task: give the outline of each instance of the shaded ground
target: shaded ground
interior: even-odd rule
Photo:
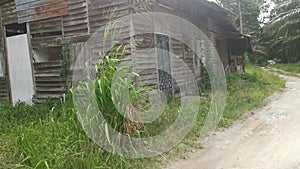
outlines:
[[[166,169],[300,169],[300,78],[292,77],[287,77],[281,76],[287,80],[286,88],[282,91],[274,94],[265,101],[262,107],[248,113],[240,120],[227,129],[221,129],[218,131],[204,143],[205,148],[189,154],[187,159],[178,159],[169,163]]]

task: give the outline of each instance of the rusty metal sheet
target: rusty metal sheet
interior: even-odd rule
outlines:
[[[17,10],[18,20],[19,23],[23,23],[28,22],[45,19],[61,16],[66,15],[69,13],[68,8],[68,0],[15,0]]]

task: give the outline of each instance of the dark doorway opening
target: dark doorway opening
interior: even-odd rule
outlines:
[[[11,24],[5,26],[6,30],[6,37],[16,36],[17,35],[26,34],[27,32],[27,30],[26,23],[21,24],[15,23]]]

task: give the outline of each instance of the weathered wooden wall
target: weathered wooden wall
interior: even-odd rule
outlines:
[[[36,85],[35,83],[36,89],[36,94],[34,98],[34,102],[39,103],[44,101],[49,98],[56,99],[61,97],[66,90],[67,88],[67,77],[61,76],[61,72],[62,64],[60,60],[55,61],[43,62],[38,63],[34,63],[34,69],[35,79]]]
[[[89,45],[91,49],[92,55],[95,57],[99,56],[99,52],[107,52],[112,43],[112,38],[111,34],[108,34],[108,38],[104,39],[104,32],[107,27],[107,25],[115,23],[115,19],[130,15],[129,14],[129,9],[128,0],[110,1],[112,0],[88,0],[88,14],[90,34],[93,38],[89,40]],[[113,40],[120,44],[122,40],[125,46],[129,44],[129,40],[130,24],[126,24],[121,27],[112,27],[111,32],[115,30],[116,35]],[[116,33],[121,30],[123,30],[119,33]],[[105,51],[100,51],[104,49]]]
[[[63,22],[63,36],[65,40],[66,40],[70,39],[72,44],[72,39],[74,39],[73,41],[77,42],[80,41],[85,41],[85,36],[89,35],[89,28],[88,23],[89,25],[88,16],[87,17],[88,13],[87,1],[85,0],[69,0],[69,5],[68,9],[69,13],[62,18]],[[78,39],[78,38],[82,37],[83,39],[82,40]]]
[[[32,47],[34,48],[45,47],[60,46],[64,43],[69,43],[69,44],[81,42],[85,42],[88,38],[91,35],[100,29],[100,28],[105,26],[108,22],[114,18],[118,18],[129,14],[128,7],[128,1],[126,0],[117,1],[99,0],[69,0],[68,7],[68,14],[63,15],[58,17],[54,17],[47,19],[34,21],[29,23],[30,31],[32,38]]]
[[[92,57],[96,59],[101,59],[98,52],[108,51],[112,41],[103,44],[103,33],[106,25],[116,19],[127,15],[131,13],[139,12],[132,0],[121,0],[117,1],[105,0],[50,0],[53,2],[40,8],[40,13],[44,13],[40,17],[36,16],[28,11],[30,15],[23,15],[19,12],[19,22],[30,21],[28,25],[31,45],[33,49],[53,47],[60,47],[64,44],[69,44],[70,51],[71,69],[72,70],[81,50],[88,39],[92,37],[88,42],[88,47],[84,53],[84,62],[87,58]],[[191,0],[184,2],[180,0],[174,0],[170,1],[164,0],[157,0],[150,10],[156,12],[163,12],[179,16],[189,21],[198,27],[206,34],[220,54],[223,62],[226,63],[228,55],[226,40],[219,40],[224,32],[222,20],[225,16],[220,15],[217,11],[212,11],[213,8]],[[133,63],[135,71],[141,74],[145,84],[153,87],[157,86],[157,63],[156,56],[149,57],[143,49],[155,47],[155,34],[137,35],[133,37],[129,37],[130,31],[130,22],[118,28],[122,30],[115,40],[117,45],[122,44],[128,46],[126,53],[127,63]],[[58,74],[59,67],[58,62],[54,62],[34,63],[36,83],[37,98],[44,99],[50,95],[58,95],[65,91],[66,79],[62,77]],[[176,55],[184,61],[195,74],[196,78],[200,79],[200,67],[196,64],[198,58],[192,50],[180,41],[184,32],[184,26],[176,34],[176,38],[170,38],[170,52]],[[0,3],[1,13],[5,16],[3,20],[3,25],[17,22],[17,11],[13,0],[7,0],[8,3]],[[172,69],[172,73],[178,77],[182,76],[183,67],[175,59],[171,59]],[[60,10],[56,14],[49,11],[49,5],[54,5],[57,11],[56,4],[62,4]],[[26,5],[22,4],[18,6],[18,11],[25,11]],[[146,25],[141,25],[141,27],[135,27],[134,30],[143,29]],[[192,41],[196,48],[198,42],[197,40]],[[150,20],[145,23],[159,24]],[[177,81],[177,86],[184,82]],[[25,0],[29,2],[34,3],[34,0]],[[232,28],[227,25],[228,31]],[[57,55],[52,57],[59,58]],[[137,55],[131,56],[132,53]],[[50,2],[49,0],[44,2]]]
[[[107,49],[108,46],[104,46],[103,39],[104,38],[99,36],[104,32],[107,24],[115,19],[129,14],[129,6],[127,0],[118,1],[98,0],[69,0],[68,9],[68,14],[62,16],[49,18],[47,19],[34,21],[29,23],[29,31],[32,38],[31,41],[32,48],[39,48],[58,47],[64,44],[69,44],[70,54],[70,68],[71,70],[68,78],[64,79],[52,76],[52,73],[47,74],[47,67],[41,75],[37,70],[36,65],[40,64],[44,65],[52,65],[48,63],[34,63],[35,67],[37,99],[44,98],[50,95],[56,96],[63,92],[57,89],[64,89],[61,85],[64,80],[66,87],[66,79],[70,81],[72,77],[75,62],[81,51],[85,46],[85,42],[89,39],[87,48],[80,59],[84,62],[88,60],[92,57],[95,59],[99,59],[99,53],[103,48]],[[130,24],[129,24],[122,27],[122,35],[120,35],[116,41],[122,41],[123,45],[128,45],[130,48],[129,28]],[[53,85],[56,83],[60,85],[46,91],[46,82]],[[45,81],[47,76],[51,81]],[[120,37],[129,37],[125,39],[121,39]],[[41,87],[39,86],[43,86],[43,91],[40,91]],[[85,69],[85,67],[79,68],[76,69]],[[111,41],[106,44],[110,45]],[[85,62],[80,64],[85,65]],[[58,56],[52,56],[56,58]]]
[[[158,4],[154,11],[158,12],[169,13],[169,14],[176,15],[189,21],[199,28],[211,41],[211,43],[216,49],[219,53],[220,57],[225,67],[228,62],[228,51],[226,50],[228,47],[226,39],[224,38],[228,32],[232,32],[236,31],[234,27],[230,23],[227,16],[221,10],[213,9],[217,7],[211,3],[205,3],[204,1],[200,3],[198,2],[188,0],[184,3],[180,2],[180,0],[175,0],[171,2],[163,0],[158,0]]]
[[[228,66],[230,63],[229,64],[230,60],[230,55],[228,47],[229,46],[228,43],[228,39],[220,39],[219,41],[218,39],[217,45],[217,49],[221,59],[225,69],[227,64]]]
[[[14,19],[16,19],[14,14],[15,8],[11,7],[9,7],[9,5],[5,4],[0,4],[0,10],[1,8],[0,15],[0,62],[4,76],[2,77],[0,77],[0,101],[8,101],[10,97],[9,80],[8,76],[7,67],[6,62],[7,64],[6,51],[5,32],[4,23],[7,24],[11,23]],[[8,16],[9,14],[9,18],[3,17],[4,16]],[[13,3],[11,2],[9,2],[9,4]]]
[[[211,45],[203,46],[199,45],[204,43],[202,39],[190,39],[192,46],[190,47],[199,48],[204,48],[205,52],[198,57],[191,48],[184,44],[182,40],[185,38],[184,33],[194,33],[192,32],[185,32],[185,29],[183,25],[180,26],[176,25],[178,31],[174,30],[176,28],[172,28],[172,23],[168,29],[163,32],[169,32],[171,36],[170,41],[170,52],[183,61],[189,68],[193,72],[197,82],[201,80],[201,64],[200,58],[209,57],[209,63],[215,64],[208,66],[221,67],[217,63],[217,58],[212,58],[208,52],[208,50],[215,50],[219,53],[221,60],[225,67],[228,63],[228,50],[227,39],[224,37],[227,32],[234,31],[233,27],[229,25],[224,26],[220,20],[224,20],[224,14],[220,15],[216,10],[216,14],[212,14],[214,10],[203,4],[197,3],[193,1],[182,2],[178,0],[170,1],[165,1],[161,0],[152,6],[152,11],[171,14],[185,19],[196,26],[209,38]],[[154,36],[144,35],[134,36],[133,44],[143,44],[134,47],[133,51],[136,55],[133,62],[136,69],[136,71],[147,69],[147,73],[143,72],[141,75],[146,85],[155,86],[155,82],[157,85],[157,63],[156,56],[152,56],[142,51],[148,48],[152,48],[155,43]],[[178,86],[184,87],[185,84],[189,82],[185,81],[184,68],[181,61],[171,58],[172,75],[178,78],[173,82],[175,93],[178,91]],[[151,23],[155,25],[163,24],[165,23],[154,23],[150,20],[148,21],[144,21],[135,25],[134,30],[145,29],[145,28],[149,29],[147,26],[142,23]],[[154,54],[155,52],[149,52]]]
[[[15,2],[14,0],[9,0],[11,1],[7,1],[4,3],[5,2],[0,3],[0,7],[1,11],[0,9],[1,14],[2,22],[3,25],[9,25],[7,24],[17,23],[17,14]]]
[[[200,80],[201,76],[201,71],[200,67],[196,65],[196,55],[183,41],[186,37],[183,35],[186,33],[194,33],[192,32],[185,32],[184,25],[177,25],[183,23],[178,23],[175,28],[170,28],[170,33],[173,37],[170,40],[170,51],[177,59],[171,57],[172,72],[172,76],[176,77],[176,81],[173,81],[174,89],[175,94],[179,92],[179,87],[183,89],[185,85],[189,83],[186,79],[187,79],[185,72],[185,68],[182,64],[183,61],[193,73],[196,81]],[[165,1],[163,1],[167,3],[161,4],[159,3],[154,6],[153,9],[155,12],[159,12],[171,14],[176,16],[183,17],[197,26],[203,25],[205,26],[200,28],[201,30],[206,31],[205,24],[202,23],[206,22],[200,19],[202,18],[194,18],[190,12],[195,8],[192,6],[188,7],[191,11],[185,11],[183,7],[179,8],[175,2],[171,4]],[[192,47],[196,44],[195,39],[188,39],[193,46]],[[157,25],[158,23],[154,23]]]
[[[45,0],[41,1],[31,0],[16,0],[16,5],[18,18],[18,22],[21,23],[31,22],[32,21],[46,19],[58,16],[60,16],[68,14],[68,0]]]
[[[138,73],[141,77],[143,84],[141,85],[145,86],[149,86],[153,88],[157,88],[158,86],[158,76],[157,67],[158,69],[157,61],[156,57],[157,59],[155,48],[155,39],[154,34],[145,34],[141,35],[137,35],[133,37],[132,42],[132,53],[131,58],[132,56],[132,62],[134,69],[134,71]]]
[[[54,17],[47,19],[34,21],[29,23],[29,30],[32,37],[31,43],[33,48],[41,48],[46,47],[61,46],[65,43],[72,43],[86,41],[89,34],[88,19],[88,9],[86,0],[69,0],[68,6],[67,11],[68,9],[68,14],[62,15],[63,16]]]
[[[89,19],[90,31],[92,33],[96,32],[100,28],[106,26],[107,23],[112,20],[118,18],[125,16],[129,14],[129,10],[128,0],[120,0],[116,1],[106,0],[88,0],[88,15]]]
[[[6,69],[6,58],[4,57],[5,55],[5,47],[4,32],[3,25],[2,27],[0,23],[0,63],[2,68],[3,74],[5,76],[0,76],[0,101],[8,101],[9,99],[9,90],[8,77]],[[1,24],[1,20],[0,22]]]

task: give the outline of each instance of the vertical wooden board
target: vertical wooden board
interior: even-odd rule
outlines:
[[[184,53],[184,62],[186,63],[190,70],[194,72],[195,70],[195,66],[194,62],[195,64],[194,51],[193,53],[192,49],[185,45],[183,45]]]
[[[4,28],[2,24],[2,20],[0,20],[0,61],[2,72],[2,77],[0,74],[0,101],[8,101],[9,99],[9,83],[7,73],[6,55],[5,42],[4,32],[5,32]],[[0,16],[1,18],[1,14],[0,12]]]
[[[170,46],[172,55],[173,55],[171,59],[172,65],[172,75],[178,78],[179,82],[178,80],[177,83],[180,84],[184,82],[185,81],[180,81],[180,79],[184,79],[182,72],[183,72],[184,68],[182,65],[182,62],[184,62],[184,58],[183,43],[177,39],[171,38],[170,42]],[[176,57],[177,59],[174,58]]]
[[[219,55],[224,66],[225,67],[230,64],[229,61],[230,59],[228,55],[228,40],[226,39],[222,39],[224,40],[219,40],[218,43],[218,49],[217,47]]]
[[[158,72],[157,67],[158,69],[157,60],[157,53],[155,49],[156,44],[155,41],[154,34],[144,34],[142,35],[138,35],[134,36],[133,41],[134,39],[132,54],[134,67],[136,72],[141,76],[144,87],[145,86],[157,87],[158,83],[158,78],[157,80],[158,74],[157,75]]]
[[[0,78],[2,74],[4,76],[6,72],[5,57],[5,50],[4,33],[5,35],[3,27],[1,20],[0,21],[0,65],[1,63],[0,68],[1,69],[0,72],[1,72],[0,76]],[[1,17],[1,13],[0,15]]]

